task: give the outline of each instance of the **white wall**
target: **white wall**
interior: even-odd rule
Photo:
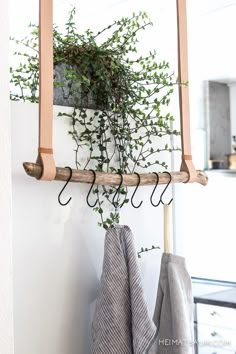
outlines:
[[[11,181],[11,149],[10,126],[10,110],[9,93],[8,74],[9,60],[8,53],[9,41],[8,2],[0,1],[0,40],[1,46],[0,69],[0,100],[1,104],[0,123],[0,202],[0,287],[0,353],[5,354],[13,354],[14,349],[13,328],[13,301],[12,278],[12,229],[11,225],[12,217],[12,204]]]
[[[88,265],[93,265],[97,276],[100,276],[103,256],[104,231],[97,227],[97,216],[86,204],[85,200],[88,189],[86,185],[70,184],[62,198],[73,197],[71,204],[62,208],[57,201],[58,194],[62,187],[60,182],[46,183],[31,179],[23,172],[22,161],[35,161],[37,148],[37,105],[12,102],[13,194],[14,274],[15,338],[15,354],[76,354],[84,351],[78,347],[81,346],[83,334],[81,327],[82,318],[84,273],[90,282],[91,278],[88,272]],[[142,36],[145,44],[143,50],[155,48],[160,52],[160,60],[164,58],[171,61],[171,66],[176,70],[177,63],[175,3],[171,1],[150,1],[145,4],[141,1],[134,3],[130,1],[94,3],[94,7],[88,9],[89,4],[83,1],[78,4],[78,19],[81,27],[93,26],[99,28],[111,22],[112,18],[130,14],[135,10],[146,9],[158,26]],[[136,197],[143,199],[143,206],[137,210],[128,205],[122,212],[121,223],[128,223],[134,233],[137,249],[159,244],[163,250],[162,221],[162,208],[156,209],[150,206],[149,198],[153,187],[141,188]],[[71,139],[67,134],[69,127],[67,119],[56,118],[56,106],[54,121],[54,144],[57,166],[74,166],[74,155]],[[159,273],[160,250],[141,257],[140,264],[149,310],[152,315]],[[12,0],[12,35],[19,33],[18,29],[28,22],[28,17],[34,17],[37,12],[35,8],[37,1],[30,1],[31,10],[22,19],[18,14],[18,2]],[[59,21],[64,22],[64,15],[69,9],[68,2],[63,2],[59,11],[55,2],[55,17],[60,16]],[[178,99],[175,95],[172,108],[178,117]],[[27,10],[30,3],[24,0],[24,6]],[[156,196],[161,192],[163,188],[158,188]],[[170,21],[166,26],[167,15]]]
[[[175,229],[178,238],[177,249],[177,254],[184,254],[187,260],[189,272],[193,276],[230,281],[236,281],[236,275],[234,263],[235,253],[235,221],[234,192],[236,189],[236,176],[227,174],[223,175],[216,172],[212,173],[208,172],[209,180],[209,184],[206,188],[196,184],[187,186],[181,185],[176,186],[176,192],[175,196],[176,204],[176,220]]]
[[[234,213],[234,193],[236,186],[236,174],[220,174],[207,172],[209,176],[209,183],[207,187],[196,185],[175,185],[175,192],[176,207],[175,212],[175,226],[176,252],[185,255],[191,275],[208,278],[236,281],[236,274],[233,261],[234,257],[235,232]],[[234,33],[236,10],[236,2],[226,1],[204,0],[196,2],[189,0],[188,4],[189,16],[189,53],[190,99],[192,134],[193,155],[196,168],[201,169],[207,166],[207,140],[206,101],[205,80],[223,81],[227,82],[234,81],[235,75],[235,49],[232,45]],[[236,129],[234,116],[236,92],[233,85],[231,91],[231,102],[232,132]]]
[[[58,194],[62,187],[61,182],[40,182],[29,177],[23,172],[22,161],[35,161],[37,146],[37,105],[21,103],[12,103],[12,126],[13,156],[13,228],[14,240],[13,244],[14,260],[15,354],[35,353],[53,354],[78,353],[78,342],[82,341],[81,322],[83,320],[81,310],[83,305],[84,271],[89,282],[95,281],[88,272],[89,262],[94,268],[97,276],[100,276],[103,254],[104,231],[97,226],[98,217],[87,205],[85,199],[89,186],[78,184],[70,184],[62,197],[65,201],[72,195],[72,201],[67,207],[61,207],[57,201]],[[138,192],[136,198],[144,200],[143,206],[137,211],[128,205],[123,211],[121,217],[121,223],[127,223],[134,232],[137,249],[159,244],[163,250],[162,223],[162,208],[156,209],[150,206],[149,198],[153,187],[144,187]],[[54,131],[54,144],[57,166],[74,165],[73,144],[71,138],[67,133],[69,126],[68,119],[56,118],[56,111],[63,109],[55,106]],[[140,262],[149,309],[152,315],[157,284],[161,252],[156,251],[148,256],[144,255]],[[162,187],[157,190],[156,198],[160,193]]]
[[[88,281],[92,279],[88,272],[89,265],[93,265],[98,276],[100,276],[103,254],[104,230],[97,228],[97,220],[93,211],[86,206],[85,198],[89,187],[85,185],[69,185],[63,197],[73,196],[71,204],[66,207],[59,206],[56,198],[63,184],[56,182],[40,182],[26,176],[22,167],[22,161],[35,161],[37,146],[37,105],[12,102],[13,196],[14,304],[15,312],[15,354],[77,354],[82,341],[83,333],[81,329],[83,319],[82,314],[85,274]],[[186,255],[192,275],[232,278],[233,272],[230,257],[234,256],[228,244],[232,243],[233,225],[224,228],[225,220],[221,219],[222,211],[217,194],[222,184],[217,183],[208,187],[184,185],[176,186],[174,193],[175,239],[174,248],[176,253]],[[171,62],[171,67],[177,68],[175,0],[138,1],[134,3],[128,0],[93,2],[93,6],[84,1],[76,2],[79,10],[78,17],[80,28],[104,25],[114,17],[128,14],[136,9],[148,10],[156,25],[150,33],[144,34],[143,38],[149,49],[156,48],[161,59],[165,58]],[[205,136],[203,85],[204,76],[200,75],[204,57],[199,57],[200,41],[204,35],[195,16],[194,8],[190,6],[189,11],[192,16],[190,22],[190,78],[193,143],[196,166],[201,168],[204,163],[204,152],[203,143]],[[145,187],[140,190],[136,197],[145,200],[143,205],[138,211],[127,205],[122,213],[121,222],[129,224],[134,233],[137,248],[154,244],[163,247],[162,216],[162,209],[151,208],[148,200],[153,187]],[[54,125],[55,153],[57,164],[61,166],[74,165],[71,139],[67,136],[68,124],[67,119],[55,118],[59,108],[55,107]],[[150,311],[152,313],[160,263],[161,252],[157,251],[143,256],[140,262],[145,291]],[[34,21],[37,17],[37,1],[27,0],[20,4],[15,0],[11,0],[12,11],[11,16],[12,35],[23,34],[30,19]],[[55,16],[56,22],[62,23],[70,2],[57,0],[55,4]],[[178,120],[178,99],[176,95],[173,101],[172,110]],[[179,154],[174,156],[174,169],[180,169]],[[219,263],[219,257],[227,252],[227,262]],[[233,210],[230,206],[228,214],[233,219]],[[226,243],[222,246],[221,236],[223,232]],[[21,8],[25,9],[24,16],[19,16]],[[224,194],[222,189],[219,199]],[[194,0],[188,3],[193,6]],[[162,190],[158,188],[157,195]],[[224,199],[225,205],[229,199]]]
[[[229,84],[230,94],[230,108],[231,126],[231,136],[236,135],[236,82],[234,83]],[[232,151],[233,153],[233,148]]]

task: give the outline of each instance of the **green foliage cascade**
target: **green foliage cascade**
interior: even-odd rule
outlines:
[[[124,17],[94,34],[90,29],[82,34],[78,33],[74,20],[76,11],[72,8],[65,26],[65,33],[61,33],[56,25],[53,29],[54,35],[53,45],[54,49],[54,68],[64,64],[65,81],[54,81],[54,86],[68,92],[73,99],[73,106],[70,113],[59,113],[59,116],[65,116],[69,118],[72,124],[69,132],[75,144],[75,164],[77,168],[92,169],[100,171],[125,174],[134,172],[137,167],[145,169],[154,166],[164,169],[168,168],[167,164],[158,157],[161,152],[179,150],[163,142],[166,136],[179,135],[178,131],[171,129],[173,116],[166,112],[174,86],[179,84],[174,74],[169,68],[169,64],[165,61],[157,63],[155,50],[151,52],[146,56],[140,56],[137,49],[139,33],[152,25],[146,13],[134,14],[130,17]],[[14,54],[22,59],[16,68],[10,68],[11,84],[18,89],[18,93],[11,92],[10,96],[11,100],[20,100],[34,102],[38,102],[39,78],[38,26],[30,24],[31,31],[29,36],[20,41],[12,38],[25,51],[18,51]],[[119,222],[119,208],[129,201],[126,187],[122,187],[118,195],[113,201],[116,188],[109,186],[96,186],[93,191],[98,202],[94,210],[100,214],[101,221],[99,224],[106,229],[115,222]],[[106,203],[113,205],[113,211],[106,214]],[[93,101],[95,109],[89,109],[88,100]]]

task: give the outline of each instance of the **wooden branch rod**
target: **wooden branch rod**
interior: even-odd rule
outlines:
[[[110,173],[96,172],[96,185],[111,185],[115,186],[120,184],[120,176],[114,173]],[[87,170],[81,170],[73,169],[73,173],[72,175],[71,182],[88,183],[92,183],[93,179],[93,175],[91,171]],[[25,162],[23,166],[26,172],[29,176],[34,177],[38,179],[42,173],[42,167],[40,164]],[[172,179],[172,183],[184,183],[188,182],[189,176],[187,172],[182,171],[182,172],[171,172]],[[140,185],[155,185],[157,179],[155,174],[149,173],[141,174],[140,173],[141,181]],[[69,169],[65,168],[57,167],[56,172],[55,180],[60,181],[67,181],[70,174]],[[138,181],[137,175],[133,174],[123,174],[123,185],[128,186],[136,186]],[[202,171],[197,171],[196,178],[193,182],[197,182],[203,185],[207,185],[208,178],[206,174]],[[169,181],[169,176],[165,173],[159,173],[159,184],[167,184]]]

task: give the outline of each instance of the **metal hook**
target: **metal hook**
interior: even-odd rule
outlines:
[[[159,174],[155,172],[152,173],[155,174],[157,178],[157,181],[155,186],[150,197],[150,201],[152,205],[152,206],[157,207],[160,205],[161,201],[162,200],[159,200],[158,204],[154,204],[153,201],[153,196],[159,183]]]
[[[131,198],[131,203],[134,208],[138,208],[141,207],[141,206],[143,202],[142,200],[139,204],[140,205],[134,205],[133,200],[134,197],[140,184],[141,179],[139,174],[135,172],[133,173],[136,174],[138,177],[138,183],[135,189]]]
[[[66,183],[62,189],[58,196],[58,201],[61,206],[65,206],[71,201],[72,197],[70,197],[66,203],[62,203],[60,199],[61,195],[70,181],[72,177],[73,172],[71,168],[67,166],[65,168],[69,169],[70,173],[70,175]]]
[[[96,178],[96,172],[94,170],[90,169],[91,173],[92,172],[94,177],[93,180],[92,184],[87,195],[86,200],[87,203],[89,207],[94,208],[96,205],[98,201],[98,198],[96,201],[93,205],[91,203],[90,205],[89,198],[90,194],[95,184]]]
[[[172,177],[170,173],[166,171],[164,172],[162,172],[168,174],[170,178],[169,182],[168,183],[162,193],[160,197],[159,205],[161,202],[164,206],[165,204],[162,199],[163,196],[170,184],[172,180]],[[172,203],[173,199],[173,198],[166,204],[169,205]]]
[[[112,201],[113,205],[115,208],[116,209],[117,209],[117,205],[114,203],[118,203],[118,201],[115,202],[115,199],[119,192],[123,183],[123,176],[122,174],[118,172],[119,173],[116,173],[120,175],[121,179],[120,183],[113,197]],[[125,201],[120,205],[120,208],[123,206]]]

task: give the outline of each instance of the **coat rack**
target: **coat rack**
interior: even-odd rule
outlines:
[[[53,129],[53,10],[53,0],[39,0],[39,76],[40,80],[39,105],[39,138],[38,157],[36,163],[31,163],[27,162],[23,163],[24,169],[29,176],[42,180],[50,181],[54,180],[67,181],[70,176],[70,171],[66,168],[56,167],[53,155],[53,145],[52,141]],[[171,183],[178,183],[197,182],[203,185],[207,185],[207,175],[202,171],[196,171],[192,161],[190,131],[189,88],[183,85],[179,85],[179,97],[181,128],[182,160],[180,171],[171,173]],[[186,0],[177,0],[178,49],[179,82],[188,82],[188,61],[187,38],[187,21]],[[96,184],[101,185],[120,185],[120,174],[96,172]],[[93,175],[90,171],[73,169],[70,182],[93,183]],[[156,182],[156,175],[151,173],[140,174],[140,185],[154,185]],[[137,174],[123,174],[123,185],[130,186],[137,186]],[[164,173],[159,173],[159,184],[167,184],[169,181],[169,176]]]

